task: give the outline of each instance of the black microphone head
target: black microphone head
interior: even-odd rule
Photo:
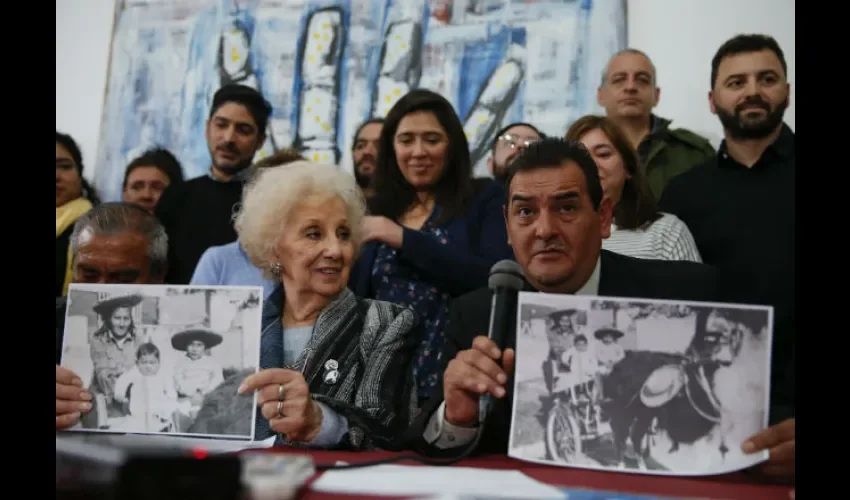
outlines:
[[[506,288],[517,292],[523,289],[524,283],[524,274],[519,264],[515,261],[507,259],[498,262],[491,268],[488,283],[489,289],[494,290],[501,288]]]

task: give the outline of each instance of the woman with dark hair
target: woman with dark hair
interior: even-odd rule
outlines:
[[[701,257],[691,233],[683,221],[671,214],[659,212],[654,198],[647,182],[637,154],[618,125],[607,117],[594,115],[587,115],[574,122],[566,134],[565,139],[582,142],[590,152],[598,167],[604,195],[610,199],[614,208],[614,216],[611,229],[611,236],[603,241],[603,249],[633,257],[666,260],[685,260],[701,262]]]
[[[424,325],[424,336],[420,340],[414,363],[419,401],[426,399],[436,384],[441,370],[438,358],[444,342],[443,332],[448,318],[449,304],[452,298],[487,285],[489,270],[498,260],[514,258],[508,243],[502,209],[504,196],[502,186],[491,179],[473,179],[468,144],[461,122],[450,103],[440,95],[429,90],[417,89],[403,96],[388,113],[381,133],[375,177],[375,194],[370,200],[371,215],[365,219],[363,252],[353,270],[349,285],[359,296],[396,303],[413,308]]]
[[[64,296],[71,277],[71,265],[69,241],[75,223],[78,218],[100,202],[94,189],[82,175],[83,167],[81,152],[73,137],[56,131],[56,276],[55,297]]]

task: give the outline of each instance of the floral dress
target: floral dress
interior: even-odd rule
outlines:
[[[444,342],[444,330],[446,325],[451,297],[432,283],[404,257],[402,252],[385,244],[379,244],[372,271],[372,280],[375,299],[390,302],[408,307],[415,312],[424,328],[424,335],[421,339],[413,360],[413,368],[417,383],[417,395],[420,403],[429,397],[438,381],[441,370],[441,359]],[[433,225],[439,209],[435,209],[419,231],[431,235],[442,244],[449,244],[448,232]]]

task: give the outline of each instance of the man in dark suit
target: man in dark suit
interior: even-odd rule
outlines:
[[[589,153],[580,144],[559,139],[545,139],[532,145],[513,162],[507,175],[505,215],[510,243],[526,278],[525,290],[554,293],[698,301],[721,301],[720,283],[715,268],[692,262],[637,259],[601,250],[602,239],[609,236],[612,216],[612,202],[603,195],[597,167]],[[443,378],[412,429],[411,446],[420,453],[433,456],[459,456],[477,436],[479,394],[489,393],[496,399],[476,452],[501,453],[506,452],[511,419],[515,332],[508,335],[503,351],[487,338],[492,293],[486,287],[469,293],[453,301],[446,336]]]

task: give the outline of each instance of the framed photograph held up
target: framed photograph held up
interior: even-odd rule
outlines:
[[[261,287],[144,285],[107,285],[73,284],[69,287],[60,365],[76,373],[93,396],[92,407],[70,431],[172,435],[253,440],[255,418],[255,394],[237,395],[237,388],[244,378],[259,369],[262,299]]]

